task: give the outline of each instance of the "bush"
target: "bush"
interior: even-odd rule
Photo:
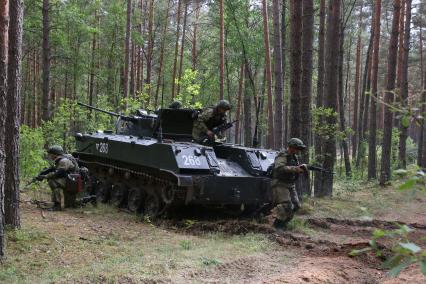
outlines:
[[[40,170],[48,165],[48,162],[44,158],[44,150],[45,138],[44,140],[42,129],[40,128],[33,129],[25,125],[22,125],[20,131],[20,160],[19,160],[21,175],[25,178],[36,176],[40,171]]]

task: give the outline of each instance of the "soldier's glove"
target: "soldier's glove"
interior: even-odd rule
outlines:
[[[40,181],[44,180],[46,177],[45,175],[38,175],[35,179],[35,180]]]

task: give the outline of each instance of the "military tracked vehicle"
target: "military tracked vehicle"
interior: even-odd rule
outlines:
[[[93,190],[99,201],[112,203],[118,206],[126,207],[133,212],[140,212],[149,216],[158,216],[172,207],[195,204],[233,209],[238,212],[258,210],[272,203],[270,179],[267,175],[267,169],[274,161],[277,152],[269,150],[251,148],[225,143],[207,146],[192,142],[192,127],[196,111],[192,109],[160,109],[154,113],[140,112],[136,115],[126,116],[101,110],[91,106],[80,104],[86,107],[117,116],[116,131],[99,131],[95,133],[76,134],[76,151],[72,154],[78,158],[80,164],[88,168],[94,181]]]

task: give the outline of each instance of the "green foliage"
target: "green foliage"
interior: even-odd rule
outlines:
[[[40,170],[48,165],[47,161],[44,159],[45,153],[44,149],[45,139],[44,140],[42,129],[40,128],[33,129],[23,124],[20,129],[20,158],[19,160],[20,172],[23,177],[32,177],[37,175],[40,171]]]
[[[208,266],[214,265],[218,265],[222,263],[220,260],[208,258],[206,257],[202,257],[202,261],[203,265]]]
[[[149,95],[146,93],[137,93],[136,97],[132,98],[123,98],[120,102],[121,109],[125,109],[124,115],[128,115],[133,113],[137,110],[142,108],[146,109],[150,109],[150,105],[145,105],[149,98]]]
[[[8,241],[13,243],[16,248],[21,252],[27,252],[31,250],[33,242],[38,241],[43,239],[47,239],[47,237],[45,233],[33,230],[23,229],[12,229],[8,228],[7,231],[7,235]]]
[[[426,195],[426,181],[425,174],[422,170],[418,169],[414,174],[404,169],[399,169],[393,172],[395,173],[395,174],[400,176],[404,176],[405,178],[404,182],[400,185],[399,184],[398,190],[404,191],[407,190],[416,190],[423,191]]]
[[[184,108],[193,108],[197,109],[202,108],[202,103],[198,101],[200,93],[200,84],[196,83],[198,75],[198,73],[196,70],[186,69],[180,81],[176,78],[176,82],[180,87],[180,92],[176,99],[180,101]]]
[[[314,133],[320,136],[325,139],[329,139],[337,135],[337,124],[331,125],[324,123],[324,121],[328,118],[332,118],[332,117],[336,118],[338,114],[332,109],[331,108],[317,107],[312,110],[313,130]]]
[[[421,271],[426,276],[426,250],[421,248],[421,247],[411,240],[409,234],[415,230],[406,225],[399,225],[397,224],[399,229],[389,230],[383,230],[379,229],[374,231],[369,247],[358,250],[354,250],[349,253],[352,257],[370,251],[374,251],[377,256],[383,256],[382,248],[378,244],[378,242],[384,240],[391,243],[391,254],[382,265],[384,268],[389,269],[389,275],[393,277],[398,276],[400,272],[409,266],[414,263],[419,263]],[[426,193],[425,179],[425,175],[423,171],[418,171],[414,176],[409,176],[409,172],[406,170],[400,169],[394,172],[397,175],[406,177],[405,182],[398,187],[398,190],[414,190],[418,189]]]
[[[93,131],[101,129],[111,129],[114,124],[115,118],[105,114],[93,111],[92,112],[77,105],[75,101],[69,100],[62,100],[55,112],[51,120],[43,123],[42,127],[34,129],[24,125],[21,126],[20,147],[20,167],[21,173],[24,178],[32,177],[38,174],[42,168],[48,166],[48,162],[44,159],[45,155],[45,146],[56,145],[62,145],[65,151],[70,152],[74,150],[75,146],[75,141],[74,137],[75,133]],[[98,96],[99,107],[107,110],[111,109],[105,101],[105,96]]]
[[[70,152],[74,150],[75,144],[74,134],[78,132],[94,131],[104,126],[111,125],[110,121],[116,118],[103,114],[95,113],[90,114],[90,111],[77,105],[76,101],[66,99],[61,101],[60,105],[57,108],[51,120],[43,123],[42,128],[44,138],[47,145],[53,145],[55,144],[62,145],[65,151]]]
[[[190,250],[191,248],[191,242],[188,240],[183,240],[180,242],[180,246],[185,250]]]

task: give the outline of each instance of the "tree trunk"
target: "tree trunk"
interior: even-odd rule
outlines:
[[[266,84],[268,99],[268,134],[267,147],[273,149],[275,148],[274,141],[274,118],[273,113],[272,90],[272,77],[270,57],[270,48],[269,31],[268,8],[266,0],[262,0],[263,22],[264,43],[265,49],[265,66]]]
[[[197,68],[197,37],[199,21],[200,11],[200,0],[195,0],[195,21],[193,24],[194,27],[193,28],[192,55],[192,69],[194,72]]]
[[[171,0],[168,0],[165,19],[164,20],[164,25],[161,38],[160,56],[159,65],[158,75],[157,82],[156,91],[155,95],[154,108],[157,109],[158,105],[159,90],[161,85],[164,80],[163,70],[164,52],[166,39],[166,35],[168,26],[168,17],[170,6],[170,4]]]
[[[51,115],[50,88],[50,41],[49,37],[50,31],[49,6],[49,0],[43,0],[42,12],[43,16],[43,34],[42,47],[43,65],[42,82],[43,80],[42,87],[42,93],[43,91],[42,100],[42,117],[43,121],[49,120]]]
[[[426,145],[425,141],[426,135],[426,127],[425,118],[423,117],[418,128],[419,129],[418,134],[418,154],[417,163],[419,167],[426,168]],[[426,113],[426,68],[424,68],[423,59],[423,46],[422,27],[421,23],[419,35],[420,40],[421,68],[422,85],[423,89],[420,99],[420,103],[421,107],[420,111],[422,114]]]
[[[313,38],[314,16],[314,0],[303,0],[303,25],[302,39],[303,43],[302,64],[301,94],[300,103],[300,137],[307,147],[302,153],[301,162],[305,164],[309,164],[309,159],[311,140],[310,133],[311,135],[311,111],[312,89],[313,52]],[[309,175],[303,175],[298,184],[299,187],[298,192],[310,195],[310,184]]]
[[[383,185],[389,181],[391,177],[391,146],[393,119],[393,113],[389,105],[393,104],[394,100],[395,82],[398,46],[398,38],[399,32],[398,25],[401,5],[401,0],[394,0],[393,4],[394,8],[392,26],[392,30],[389,47],[388,58],[387,74],[386,91],[384,97],[384,125],[383,142],[381,164],[380,184]]]
[[[219,0],[219,4],[220,22],[220,99],[223,100],[224,98],[224,79],[225,81],[224,74],[225,54],[224,33],[224,0]]]
[[[5,234],[4,197],[5,175],[5,163],[6,159],[5,140],[6,110],[7,90],[7,79],[8,57],[8,36],[9,14],[9,0],[0,0],[0,111],[0,135],[0,259],[4,257],[5,251]]]
[[[421,168],[426,169],[426,123],[425,118],[424,116],[421,122],[419,138],[419,147],[418,160],[418,164]],[[424,71],[423,82],[423,90],[421,98],[421,111],[424,115],[426,112],[426,67]]]
[[[301,38],[302,30],[302,7],[303,1],[297,0],[290,0],[291,14],[291,29],[290,34],[291,38],[290,45],[291,53],[290,62],[292,71],[290,75],[291,81],[290,106],[290,137],[300,137],[301,131],[300,132],[301,118],[300,112],[301,82],[301,66],[302,36]]]
[[[139,22],[140,20],[139,29],[140,37],[142,38],[142,42],[138,48],[138,62],[137,64],[138,74],[136,82],[137,85],[136,90],[139,92],[143,91],[144,83],[143,81],[144,79],[144,37],[145,18],[145,14],[144,1],[140,0],[140,17]]]
[[[176,25],[176,36],[175,47],[174,60],[172,76],[172,100],[174,99],[176,95],[175,91],[176,85],[176,83],[177,61],[179,48],[180,26],[181,10],[182,2],[183,0],[178,0],[177,16]]]
[[[272,8],[273,10],[274,41],[274,64],[275,86],[275,104],[274,129],[275,131],[274,136],[275,140],[274,144],[276,149],[281,149],[283,145],[283,79],[283,71],[282,54],[282,50],[280,26],[279,0],[273,0]]]
[[[369,76],[371,68],[371,54],[373,42],[374,30],[373,31],[374,23],[374,19],[372,19],[370,37],[365,62],[363,77],[361,95],[361,99],[359,103],[359,110],[357,135],[358,137],[357,149],[356,168],[360,167],[361,161],[364,158],[366,150],[363,144],[365,136],[364,138],[365,129],[364,125],[366,125],[366,111],[368,114],[369,96],[365,94],[368,88],[369,91],[370,80],[370,76]]]
[[[369,133],[369,140],[368,163],[368,179],[376,179],[376,151],[376,147],[377,117],[377,106],[378,74],[379,54],[380,34],[380,30],[381,4],[381,0],[376,0],[374,10],[374,31],[373,48],[371,81],[372,83],[370,110]]]
[[[358,129],[359,97],[360,74],[361,68],[361,42],[362,44],[361,35],[361,28],[359,28],[358,34],[358,38],[356,52],[355,80],[354,87],[354,92],[353,115],[353,122],[352,127],[353,131],[352,140],[352,158],[354,161],[357,156],[358,136],[357,128]],[[361,27],[362,23],[362,8],[361,6],[360,14],[359,27]]]
[[[286,79],[286,35],[287,31],[286,24],[286,4],[287,0],[282,0],[281,15],[281,30],[282,52],[282,82],[284,86]],[[283,102],[283,115],[282,113],[283,121],[283,144],[287,143],[288,135],[288,103]],[[283,93],[283,99],[285,95],[285,91]]]
[[[23,10],[23,0],[11,1],[9,11],[10,15],[9,38],[8,86],[7,107],[6,129],[8,134],[5,138],[5,149],[7,154],[6,158],[5,177],[5,223],[16,229],[20,227],[19,202],[19,136],[21,107],[20,103],[21,95],[21,68],[22,46]]]
[[[148,95],[147,102],[147,107],[149,104],[149,102],[151,98],[151,88],[152,90],[151,81],[152,66],[153,50],[154,38],[153,33],[154,11],[154,0],[151,0],[149,4],[149,12],[148,33],[148,42],[147,63],[147,72],[146,76],[147,94]]]
[[[408,107],[408,63],[410,40],[411,14],[412,1],[410,0],[406,0],[405,6],[406,11],[404,37],[403,51],[402,70],[402,77],[400,89],[401,103],[402,108],[405,109]],[[407,125],[402,119],[399,125],[400,132],[399,143],[399,167],[406,169],[406,142],[408,135],[408,130],[409,122]]]
[[[317,108],[323,107],[324,78],[324,58],[325,52],[324,48],[325,36],[325,21],[326,11],[325,0],[320,0],[320,22],[318,38],[318,60],[317,75],[318,73],[317,84],[316,109]],[[317,163],[322,162],[322,140],[320,135],[315,134],[314,142],[315,148],[315,159]],[[314,185],[314,192],[320,189],[321,185],[321,173],[315,172]]]
[[[345,111],[344,102],[343,73],[344,55],[344,51],[345,29],[343,21],[344,21],[343,16],[340,20],[340,32],[339,52],[338,83],[338,93],[339,127],[341,132],[345,134],[346,126],[345,118],[344,111]],[[343,136],[341,143],[341,148],[344,152],[340,154],[343,156],[345,164],[345,173],[347,177],[351,177],[351,167],[350,162],[348,145],[346,136]]]
[[[235,128],[235,144],[241,144],[240,122],[241,110],[241,102],[243,90],[244,82],[244,64],[241,64],[240,70],[240,74],[238,90],[237,106],[236,113],[236,118],[237,122]]]
[[[324,100],[324,107],[334,112],[337,112],[337,77],[338,67],[340,34],[339,27],[341,4],[341,0],[331,0],[329,4],[327,20],[326,47],[326,55],[325,60],[326,64],[325,71],[325,84],[324,91],[325,95]],[[336,116],[330,115],[325,118],[326,124],[334,130],[324,140],[324,157],[323,168],[329,171],[333,171],[336,155]],[[317,193],[317,196],[332,196],[333,180],[333,174],[322,174],[322,184]]]
[[[131,49],[130,72],[129,91],[129,96],[133,98],[135,98],[136,94],[135,93],[135,82],[136,74],[135,76],[136,70],[136,45],[134,41],[132,39],[131,44]]]
[[[127,13],[126,26],[125,47],[125,56],[123,82],[124,86],[123,87],[123,98],[126,100],[125,105],[125,109],[127,109],[127,99],[129,95],[129,74],[130,60],[130,56],[131,30],[132,8],[132,0],[127,0]]]
[[[37,126],[37,57],[36,50],[34,50],[33,55],[33,71],[32,90],[32,103],[33,101],[32,110],[32,115],[31,119],[32,121],[32,125],[31,123],[32,128],[36,128]]]
[[[250,72],[247,65],[245,65],[245,76],[246,80],[244,81],[244,131],[244,145],[247,147],[251,147],[252,137],[252,98],[253,96],[249,80],[247,80],[248,77],[249,79],[249,72]]]
[[[178,75],[178,82],[176,95],[179,96],[180,90],[180,86],[183,73],[184,53],[184,48],[186,32],[187,16],[188,5],[189,5],[187,1],[185,4],[184,15],[182,31],[181,47],[180,52],[179,72]]]
[[[404,31],[405,9],[405,4],[406,0],[401,0],[401,10],[399,20],[399,29],[398,50],[397,69],[396,86],[397,90],[395,100],[396,103],[401,104],[401,89],[402,83],[403,63],[404,51],[403,47],[404,43]],[[394,117],[394,127],[398,127],[399,123],[399,119],[398,117]]]
[[[95,65],[96,57],[96,52],[97,38],[96,33],[93,33],[92,42],[91,61],[90,73],[89,86],[89,104],[93,106],[94,91],[95,69],[96,63]],[[97,27],[97,21],[98,23],[97,16],[97,12],[96,10],[94,15],[95,19],[95,27]]]

